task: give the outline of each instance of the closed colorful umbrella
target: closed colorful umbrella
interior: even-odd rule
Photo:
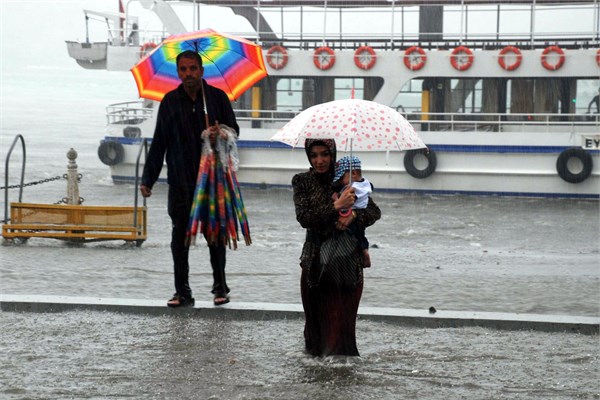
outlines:
[[[236,167],[233,161],[236,157],[237,149],[235,143],[235,135],[233,131],[227,131],[227,140],[219,136],[216,143],[216,151],[213,150],[206,135],[203,136],[204,143],[201,161],[197,179],[197,184],[193,204],[191,209],[187,235],[187,244],[194,244],[198,232],[202,232],[210,245],[222,243],[236,249],[238,241],[243,237],[245,244],[250,246],[251,240],[249,224],[239,185],[235,173]],[[241,229],[241,235],[238,229],[238,224]]]
[[[176,88],[181,82],[177,74],[176,61],[177,55],[186,50],[192,50],[198,52],[202,59],[204,70],[204,79],[211,85],[223,90],[231,100],[235,100],[243,93],[257,82],[267,75],[260,46],[243,38],[217,32],[211,29],[207,29],[199,31],[169,36],[163,42],[131,69],[135,79],[140,97],[160,101],[166,93]]]

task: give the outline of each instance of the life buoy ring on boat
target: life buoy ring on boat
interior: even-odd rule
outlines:
[[[158,46],[155,43],[151,42],[147,42],[142,45],[140,49],[140,58],[142,58],[148,54],[154,49]]]
[[[323,46],[316,49],[313,56],[313,61],[316,67],[321,70],[327,70],[334,66],[335,60],[335,56],[334,51],[330,48],[326,46]]]
[[[505,46],[499,53],[498,63],[503,69],[508,71],[512,71],[518,68],[521,64],[522,60],[522,56],[521,52],[517,47],[513,46]],[[507,64],[506,59],[507,53],[511,53],[515,55],[516,59],[512,64]]]
[[[458,46],[452,51],[451,56],[451,64],[456,70],[460,71],[464,71],[470,68],[473,64],[474,58],[472,50],[465,46]],[[466,61],[462,62],[463,56],[460,55],[466,55]],[[459,58],[461,58],[461,62],[459,64]]]
[[[565,57],[564,52],[559,46],[554,45],[546,47],[542,53],[541,62],[544,68],[548,70],[552,71],[560,69],[563,65],[565,61]],[[549,54],[554,53],[559,55],[558,61],[554,64],[550,64],[547,59]]]
[[[354,52],[354,62],[357,67],[361,69],[368,70],[374,66],[376,62],[376,54],[374,50],[369,46],[361,46]]]
[[[276,70],[283,69],[287,65],[288,59],[288,54],[285,48],[278,45],[274,45],[268,50],[266,58],[268,63],[270,67]]]
[[[410,70],[415,71],[419,70],[423,68],[425,64],[427,59],[425,51],[421,48],[417,46],[412,46],[407,49],[404,54],[403,61],[405,66]]]
[[[579,183],[584,181],[590,176],[593,166],[593,160],[591,155],[586,151],[581,148],[569,148],[561,152],[557,160],[556,167],[558,173],[561,178],[567,182],[572,183]],[[575,158],[580,160],[582,164],[582,169],[578,172],[572,172],[569,168],[568,162],[573,158]]]
[[[598,66],[600,67],[600,49],[598,49],[596,53],[596,61]]]
[[[121,143],[111,140],[107,140],[101,142],[97,152],[100,159],[103,164],[110,166],[116,165],[122,162],[124,157],[124,149]]]
[[[416,178],[421,179],[428,177],[435,171],[437,164],[437,158],[435,154],[432,149],[426,148],[416,149],[407,151],[404,157],[404,166],[408,174]],[[427,160],[428,164],[425,169],[419,169],[415,166],[414,159],[420,155],[424,156]]]

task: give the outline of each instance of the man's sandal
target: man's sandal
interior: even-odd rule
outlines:
[[[195,303],[195,302],[194,298],[191,298],[185,297],[175,294],[169,301],[168,299],[167,306],[170,307],[174,308],[179,307],[193,307]]]
[[[228,296],[226,295],[216,295],[214,298],[214,305],[216,306],[223,305],[229,303],[230,300]]]

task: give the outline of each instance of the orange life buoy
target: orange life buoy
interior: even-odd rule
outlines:
[[[522,61],[522,56],[521,52],[517,47],[513,46],[506,46],[500,51],[498,61],[499,65],[505,70],[510,71],[517,69],[520,65]],[[513,53],[516,57],[515,61],[511,64],[506,64],[506,57],[507,53]]]
[[[157,46],[155,43],[151,42],[147,42],[142,45],[140,49],[140,57],[142,58],[152,51],[152,50],[156,48]]]
[[[357,67],[361,69],[367,70],[372,68],[376,62],[376,54],[374,50],[369,46],[361,46],[354,52],[354,62]]]
[[[451,64],[456,70],[460,71],[464,71],[468,69],[472,66],[474,59],[473,53],[468,47],[464,46],[458,46],[452,51],[451,56]],[[466,61],[459,63],[457,58],[461,57],[460,54],[464,54],[467,58]]]
[[[323,46],[316,49],[313,56],[313,61],[316,67],[321,70],[325,70],[330,69],[334,65],[335,61],[335,56],[334,51],[330,48],[326,46]]]
[[[427,58],[424,50],[417,46],[412,46],[407,49],[404,54],[403,60],[405,66],[409,69],[413,71],[419,70],[424,67]]]
[[[596,55],[596,61],[598,66],[600,67],[600,49],[598,49]]]
[[[553,45],[545,48],[542,54],[541,58],[541,62],[544,68],[551,71],[557,70],[562,67],[565,61],[564,51],[558,46]],[[559,57],[558,61],[554,64],[550,64],[547,59],[547,58],[550,53],[556,53]]]
[[[288,55],[286,50],[284,47],[277,45],[270,47],[266,56],[266,60],[270,67],[276,70],[283,69],[287,65],[288,59]]]

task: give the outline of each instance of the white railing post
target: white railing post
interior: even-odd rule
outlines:
[[[67,196],[65,200],[66,204],[72,204],[79,205],[80,201],[79,194],[77,178],[78,177],[76,159],[78,154],[72,147],[67,153],[67,157],[69,160],[67,167]]]

